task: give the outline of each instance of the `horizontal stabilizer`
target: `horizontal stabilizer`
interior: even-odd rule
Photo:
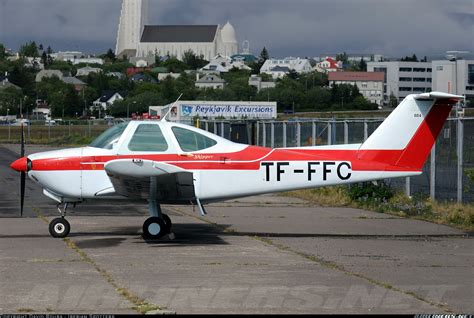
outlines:
[[[454,99],[459,100],[464,99],[464,96],[451,94],[440,92],[428,92],[430,93],[425,93],[414,95],[414,99],[417,100],[425,100],[444,99]]]

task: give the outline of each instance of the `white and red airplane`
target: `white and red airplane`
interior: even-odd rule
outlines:
[[[170,232],[172,223],[169,217],[161,211],[160,204],[196,204],[205,216],[204,204],[235,198],[267,193],[368,181],[389,178],[412,176],[421,174],[424,163],[454,104],[464,97],[445,93],[432,92],[407,96],[401,103],[364,143],[358,144],[273,149],[235,143],[205,131],[190,126],[166,121],[132,121],[119,124],[107,130],[88,146],[33,154],[25,157],[23,138],[21,158],[11,164],[11,168],[21,172],[21,214],[23,209],[25,174],[41,186],[45,195],[57,202],[61,217],[52,220],[48,229],[53,237],[66,237],[71,229],[65,217],[67,206],[88,200],[121,199],[148,201],[150,217],[143,223],[143,234],[145,238],[159,238]]]

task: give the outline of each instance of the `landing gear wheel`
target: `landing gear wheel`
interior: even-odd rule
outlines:
[[[167,214],[162,214],[162,217],[165,224],[165,231],[168,235],[171,232],[172,222],[170,218]]]
[[[49,231],[51,236],[57,238],[62,238],[67,237],[70,231],[70,225],[68,221],[66,219],[62,218],[55,218],[50,222],[49,227]]]
[[[167,234],[166,230],[167,226],[163,220],[157,217],[150,217],[144,222],[143,227],[143,235],[145,239],[158,239],[162,237],[166,234]]]

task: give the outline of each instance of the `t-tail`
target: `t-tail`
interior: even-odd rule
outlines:
[[[395,170],[416,171],[421,171],[434,143],[450,113],[452,108],[463,96],[437,92],[413,94],[406,97],[400,104],[361,146],[358,151],[357,156],[359,160],[386,164],[389,171],[391,166]]]

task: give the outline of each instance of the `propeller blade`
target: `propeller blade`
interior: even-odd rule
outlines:
[[[24,204],[25,190],[25,184],[26,174],[23,170],[21,173],[20,186],[20,217],[22,217],[23,213]]]

